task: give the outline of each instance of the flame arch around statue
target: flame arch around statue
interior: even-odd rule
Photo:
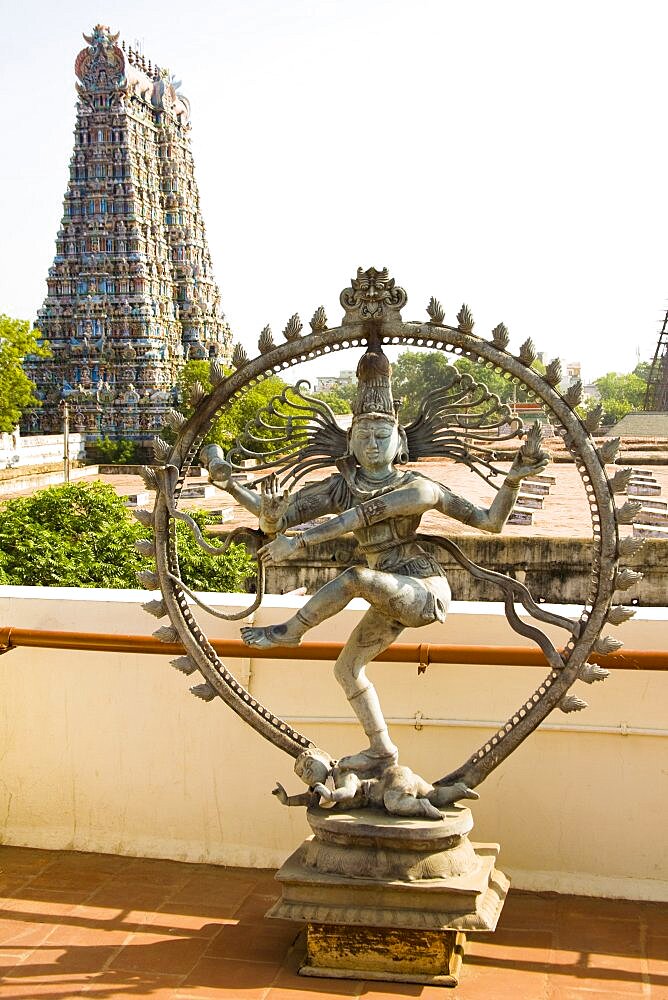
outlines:
[[[157,464],[145,470],[146,483],[157,490],[154,512],[138,512],[139,519],[153,528],[154,542],[137,544],[143,554],[155,558],[155,571],[140,572],[140,582],[149,589],[161,589],[163,598],[144,607],[157,618],[168,616],[173,626],[159,628],[155,634],[165,641],[181,640],[187,653],[173,664],[188,675],[199,671],[205,681],[190,690],[207,701],[219,696],[261,735],[295,758],[314,744],[256,700],[225,667],[197,623],[180,576],[173,523],[176,516],[182,482],[214,417],[248,388],[299,363],[337,351],[377,344],[442,350],[456,357],[466,357],[515,381],[540,402],[563,435],[582,479],[592,516],[593,556],[588,599],[558,662],[548,656],[550,669],[544,680],[508,720],[504,726],[440,782],[464,781],[474,788],[525,739],[556,706],[569,712],[586,706],[568,691],[576,680],[592,681],[604,678],[605,672],[587,662],[592,652],[611,652],[622,644],[600,634],[606,623],[617,625],[631,617],[632,610],[612,606],[613,592],[633,586],[640,574],[619,567],[619,556],[632,556],[642,544],[637,539],[619,539],[618,524],[631,522],[640,506],[631,501],[617,508],[612,495],[625,489],[631,470],[622,470],[609,479],[604,464],[614,460],[615,442],[607,442],[597,449],[591,437],[601,413],[593,413],[583,424],[574,411],[581,397],[579,384],[563,395],[556,388],[561,379],[558,360],[549,365],[544,376],[532,367],[537,355],[532,341],[526,341],[515,356],[508,351],[509,333],[501,323],[488,341],[473,333],[473,320],[467,305],[459,311],[456,327],[445,324],[442,306],[433,298],[428,305],[428,321],[403,321],[400,314],[407,296],[384,271],[358,271],[358,276],[340,295],[345,314],[341,325],[329,330],[322,306],[314,313],[309,334],[302,336],[298,317],[291,318],[284,332],[285,342],[276,346],[267,327],[259,338],[260,355],[250,361],[239,344],[232,358],[236,371],[227,378],[215,362],[212,366],[213,390],[207,396],[195,386],[195,411],[187,421],[174,411],[169,423],[179,433],[172,447],[157,437],[155,447]],[[505,592],[508,618],[516,600],[526,604],[515,586]],[[260,605],[261,588],[253,607]],[[250,608],[234,617],[247,616]]]

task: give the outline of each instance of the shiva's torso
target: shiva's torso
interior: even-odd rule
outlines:
[[[439,563],[424,550],[416,538],[422,514],[392,516],[378,522],[358,528],[353,533],[370,568],[420,578],[445,575]],[[360,487],[355,498],[357,504],[374,500],[421,477],[412,471],[396,472],[389,483],[376,486],[359,469],[355,479],[355,485]]]
[[[422,514],[390,517],[356,529],[353,533],[370,568],[420,578],[445,575],[439,563],[422,548],[416,537]],[[422,477],[417,472],[395,470],[381,483],[366,477],[360,467],[338,473],[321,482],[312,484],[302,489],[294,499],[290,523],[299,523],[329,513],[339,513],[377,499]]]

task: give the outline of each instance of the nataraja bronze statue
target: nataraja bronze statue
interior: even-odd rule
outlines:
[[[205,680],[191,690],[206,701],[219,696],[265,737],[298,760],[298,771],[312,790],[349,808],[357,802],[394,812],[391,803],[400,802],[401,815],[435,816],[439,805],[472,795],[471,791],[522,742],[555,707],[567,712],[585,708],[585,703],[568,691],[577,678],[592,683],[606,673],[586,660],[592,651],[608,653],[622,644],[599,634],[606,623],[621,624],[633,611],[611,607],[614,590],[631,587],[640,575],[618,566],[619,555],[632,555],[642,543],[618,537],[617,524],[631,522],[639,507],[631,501],[617,509],[612,494],[624,490],[630,471],[622,469],[609,479],[604,466],[615,459],[610,442],[597,449],[591,437],[601,411],[581,421],[575,412],[582,391],[579,383],[560,394],[561,366],[555,360],[542,375],[533,367],[537,352],[529,339],[514,357],[508,350],[508,331],[499,323],[488,342],[474,334],[470,309],[462,306],[456,327],[446,326],[441,305],[432,298],[426,322],[404,322],[400,316],[407,296],[386,273],[372,268],[359,273],[340,297],[345,313],[341,326],[329,330],[323,308],[317,309],[306,337],[296,316],[285,326],[285,343],[276,346],[267,327],[259,338],[260,355],[251,361],[239,345],[234,354],[235,372],[227,378],[215,362],[212,366],[213,391],[207,396],[195,388],[196,410],[188,420],[173,412],[169,422],[179,433],[174,447],[156,439],[156,458],[160,464],[144,471],[147,484],[158,489],[155,510],[137,515],[154,529],[155,543],[141,550],[156,557],[156,569],[139,574],[144,586],[162,589],[162,599],[146,606],[157,618],[168,614],[173,624],[155,633],[168,642],[180,637],[188,653],[174,664],[188,675],[198,669]],[[551,666],[548,675],[494,736],[432,786],[399,765],[376,692],[365,673],[366,664],[407,628],[445,619],[450,593],[441,564],[423,548],[418,530],[421,516],[430,509],[487,531],[501,532],[512,509],[521,479],[541,471],[547,462],[537,423],[528,433],[496,396],[452,366],[442,386],[423,400],[417,419],[403,428],[392,398],[390,366],[382,348],[389,343],[441,350],[496,368],[518,383],[544,407],[570,449],[582,477],[592,514],[594,552],[589,599],[577,621],[541,609],[521,583],[470,562],[450,539],[429,536],[475,576],[498,585],[510,627],[537,642]],[[264,539],[255,608],[263,597],[263,563],[289,559],[305,547],[353,530],[368,566],[350,568],[324,586],[289,621],[262,628],[247,627],[241,631],[248,645],[297,644],[308,629],[341,610],[352,597],[364,597],[371,607],[349,638],[335,666],[336,675],[366,735],[369,744],[337,762],[262,705],[228,672],[198,627],[187,598],[204,603],[181,582],[172,519],[186,520],[204,550],[214,555],[225,550],[204,540],[194,521],[177,508],[181,484],[214,417],[250,385],[292,365],[339,349],[367,347],[358,369],[358,389],[350,434],[340,429],[327,405],[307,395],[302,382],[284,392],[250,423],[227,457],[216,446],[203,449],[211,480],[257,516]],[[481,508],[403,464],[428,456],[448,456],[469,466],[498,490],[489,509]],[[235,482],[232,475],[250,457],[269,473],[257,492]],[[518,616],[517,602],[535,619],[564,629],[568,639],[561,652],[538,627]],[[515,437],[516,454],[500,485],[494,450]],[[328,479],[293,489],[304,474],[330,465],[334,470]],[[285,531],[324,514],[331,519],[289,536]],[[252,609],[229,615],[206,608],[220,618],[242,618]]]

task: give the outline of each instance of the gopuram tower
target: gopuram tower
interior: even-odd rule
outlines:
[[[97,25],[75,61],[78,99],[74,149],[55,258],[47,279],[48,292],[36,324],[52,349],[51,359],[27,358],[26,369],[44,405],[26,416],[24,430],[29,433],[56,432],[62,425],[62,399],[69,400],[72,429],[83,432],[91,443],[104,434],[114,438],[147,439],[162,426],[164,411],[171,407],[177,373],[187,358],[228,360],[232,335],[221,311],[219,290],[214,280],[191,155],[189,103],[168,71],[123,45],[105,26]]]

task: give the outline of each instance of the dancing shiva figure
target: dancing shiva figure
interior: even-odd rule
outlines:
[[[275,476],[267,477],[259,494],[232,480],[232,467],[218,446],[206,446],[201,456],[212,481],[258,517],[261,530],[274,538],[260,549],[259,557],[270,563],[282,563],[312,545],[333,540],[352,531],[368,565],[351,567],[320,588],[287,622],[266,627],[247,627],[240,629],[245,644],[261,647],[298,645],[306,632],[344,609],[353,598],[363,598],[370,607],[353,630],[335,664],[335,674],[369,742],[366,748],[338,762],[339,768],[368,778],[381,776],[385,770],[398,764],[398,750],[391,740],[375,687],[366,675],[366,665],[397,639],[403,630],[445,620],[451,594],[442,566],[419,544],[416,535],[423,513],[433,510],[487,532],[498,533],[503,529],[516,501],[521,479],[542,472],[549,458],[544,452],[532,453],[521,445],[503,482],[488,510],[480,507],[417,472],[398,467],[407,461],[406,436],[397,419],[392,395],[390,363],[377,343],[362,356],[357,371],[358,384],[347,453],[336,462],[337,472],[325,480],[304,486],[293,495],[279,491]],[[300,532],[286,536],[287,529],[327,514],[334,517]]]

